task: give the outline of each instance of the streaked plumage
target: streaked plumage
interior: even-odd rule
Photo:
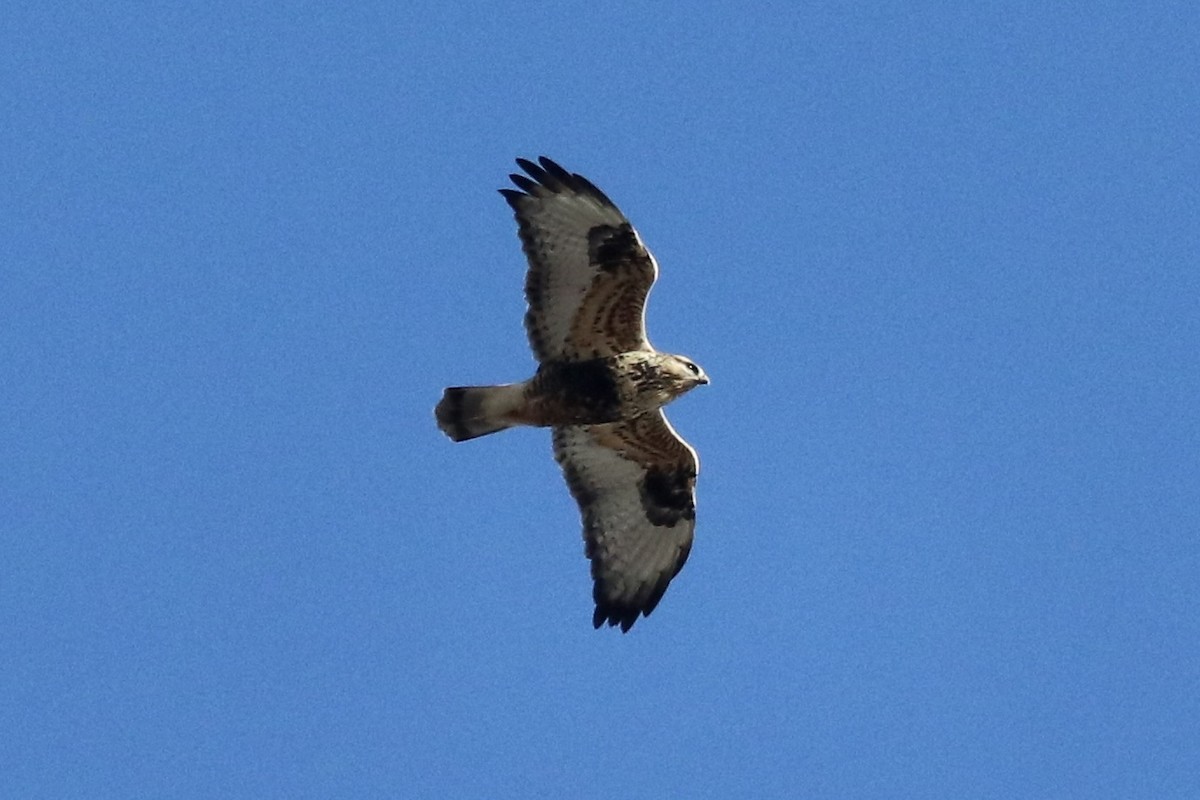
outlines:
[[[525,285],[527,303],[525,328],[539,367],[533,378],[515,385],[448,388],[435,411],[440,429],[457,442],[518,425],[552,426],[554,454],[582,514],[586,553],[592,565],[595,628],[607,623],[628,631],[640,615],[649,615],[689,556],[695,523],[695,482],[699,467],[696,452],[673,431],[661,407],[709,379],[690,359],[653,350],[645,331],[645,302],[657,275],[657,264],[628,220],[598,188],[543,156],[537,164],[518,158],[527,175],[510,175],[517,188],[500,190],[516,215],[518,230],[529,265]]]

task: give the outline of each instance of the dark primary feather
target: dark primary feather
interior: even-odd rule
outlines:
[[[530,177],[516,173],[509,174],[509,178],[522,192],[518,192],[507,188],[498,190],[514,208],[522,193],[534,197],[541,196],[547,190],[553,193],[561,193],[567,191],[591,196],[609,208],[616,210],[617,206],[607,195],[586,178],[581,175],[569,172],[548,157],[542,156],[538,159],[540,165],[523,158],[517,158],[516,162]]]
[[[557,169],[546,169],[525,159],[517,158],[517,164],[535,180],[551,191],[556,193],[567,189],[570,184],[570,175],[551,161],[542,157],[541,162],[551,164]]]
[[[537,195],[540,189],[540,185],[527,177],[519,174],[514,173],[509,176],[512,182],[520,189],[528,195]],[[520,193],[510,189],[501,190],[502,191],[520,196]]]
[[[586,178],[576,173],[570,173],[548,157],[540,156],[539,161],[546,171],[552,174],[564,185],[579,193],[590,194],[609,207],[616,209],[616,205],[599,189]]]

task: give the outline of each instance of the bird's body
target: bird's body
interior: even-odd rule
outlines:
[[[588,181],[543,157],[538,163],[517,160],[530,177],[511,175],[519,190],[500,190],[514,210],[529,266],[525,287],[529,308],[524,322],[539,367],[533,377],[517,384],[447,388],[435,411],[439,427],[454,441],[464,441],[518,425],[552,427],[554,451],[583,516],[586,552],[593,565],[596,628],[606,622],[627,631],[639,615],[649,615],[689,555],[694,527],[694,486],[698,468],[696,453],[670,428],[661,407],[709,379],[695,363],[685,357],[658,352],[649,344],[644,323],[646,297],[657,275],[657,266],[631,225],[613,203]]]
[[[541,364],[533,377],[521,383],[487,387],[451,387],[436,412],[440,427],[455,441],[462,441],[517,425],[547,427],[567,425],[591,425],[615,422],[659,409],[695,385],[701,372],[692,373],[687,365],[692,363],[677,356],[647,351],[633,351],[615,355],[581,361],[551,361]]]

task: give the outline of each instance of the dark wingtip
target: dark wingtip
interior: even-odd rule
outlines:
[[[509,175],[510,180],[526,194],[537,197],[539,187],[555,193],[567,190],[583,194],[588,194],[604,205],[617,209],[616,205],[609,197],[586,178],[576,173],[571,173],[554,160],[546,156],[539,156],[536,163],[528,159],[517,157],[514,162],[529,176],[514,173]],[[513,191],[501,189],[501,193]]]
[[[620,626],[622,633],[627,633],[635,623],[642,612],[639,608],[623,607],[597,604],[593,616],[593,626],[596,630],[606,624],[610,627]]]
[[[564,184],[570,185],[575,177],[579,177],[573,175],[567,171],[556,162],[545,156],[540,156],[538,160],[545,172],[560,182]]]
[[[597,200],[614,209],[617,208],[614,202],[602,191],[593,184],[586,178],[581,175],[575,174],[573,177],[581,189],[586,192],[593,194]]]
[[[509,175],[510,180],[521,190],[527,194],[531,195],[535,195],[540,187],[538,183],[525,176],[513,173]]]
[[[548,187],[553,180],[550,175],[540,166],[531,161],[519,157],[516,162],[534,181]],[[520,186],[519,180],[529,181],[523,176],[514,174],[509,177]]]

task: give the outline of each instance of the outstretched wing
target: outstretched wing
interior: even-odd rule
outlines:
[[[695,451],[675,433],[660,410],[627,421],[598,425],[554,428],[553,436],[554,451],[571,492],[581,509],[587,557],[591,560],[595,605],[593,625],[598,628],[606,622],[627,632],[640,615],[648,616],[657,605],[671,580],[685,564],[692,544],[695,521],[695,483],[699,465]]]
[[[538,164],[519,158],[516,163],[530,175],[510,175],[518,189],[499,190],[515,212],[524,251],[529,263],[525,287],[528,309],[524,323],[537,360],[581,360],[649,348],[644,319],[646,297],[657,276],[657,265],[628,220],[603,193],[582,176],[569,173],[550,159],[541,157]]]

